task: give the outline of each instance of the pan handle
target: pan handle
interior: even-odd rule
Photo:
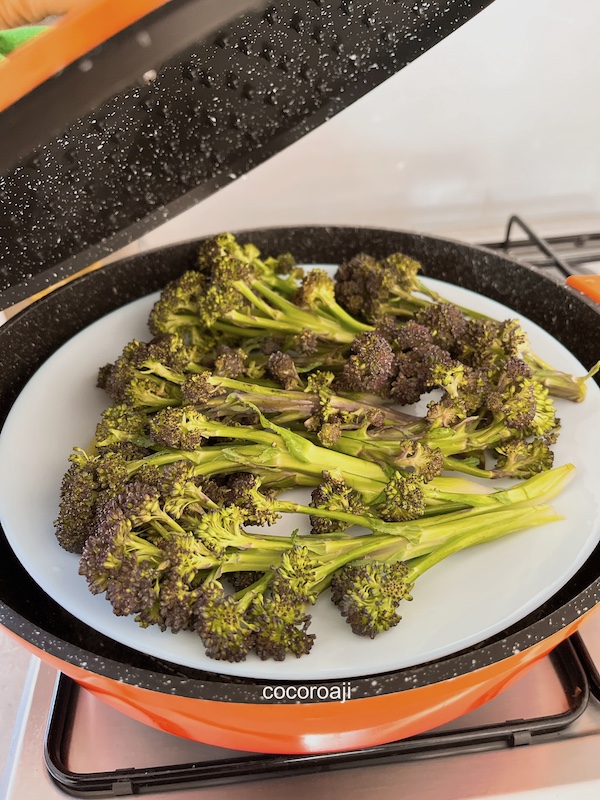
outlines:
[[[566,279],[566,283],[573,288],[589,297],[596,303],[600,304],[600,275],[571,275]]]

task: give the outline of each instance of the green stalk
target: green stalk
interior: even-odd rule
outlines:
[[[352,344],[356,334],[356,323],[350,328],[336,320],[331,320],[318,314],[316,310],[310,311],[305,311],[286,298],[273,291],[259,281],[253,283],[253,288],[261,294],[274,306],[282,311],[291,322],[298,333],[304,330],[310,330],[319,335],[329,336],[331,342]],[[364,326],[363,330],[373,330],[373,326]]]
[[[423,533],[436,528],[437,533],[442,525],[464,525],[477,516],[492,513],[499,509],[508,508],[512,509],[545,503],[559,494],[573,477],[575,468],[569,464],[534,476],[516,485],[485,496],[490,502],[477,504],[475,496],[469,508],[458,510],[431,518],[421,518],[417,520],[405,522],[390,522],[368,515],[358,515],[347,512],[313,507],[282,500],[275,500],[272,507],[276,512],[287,513],[297,513],[340,521],[366,528],[376,533],[381,533],[391,536],[402,536],[411,542],[422,541]]]
[[[303,328],[297,324],[293,325],[288,321],[283,321],[261,317],[256,317],[235,310],[227,312],[223,319],[231,321],[242,327],[259,329],[271,332],[274,331],[281,333],[300,333]],[[320,331],[314,331],[318,333],[324,334]],[[216,327],[216,323],[211,327]]]
[[[586,382],[600,370],[600,361],[596,363],[586,375],[579,377],[556,370],[533,353],[525,352],[523,356],[524,361],[531,367],[534,377],[547,388],[551,395],[576,402],[582,402],[585,398],[587,390]]]
[[[447,557],[467,548],[495,540],[522,528],[529,528],[546,524],[563,519],[561,515],[556,513],[550,506],[530,506],[515,519],[505,515],[504,519],[495,518],[493,525],[483,525],[461,533],[451,538],[430,552],[419,557],[418,547],[403,560],[416,559],[411,562],[407,582],[412,583],[426,571]]]
[[[444,470],[454,472],[458,472],[475,477],[487,479],[493,479],[500,476],[493,470],[488,470],[477,467],[465,460],[448,456],[444,456],[443,465]]]
[[[248,286],[241,281],[236,281],[233,285],[238,292],[243,296],[256,308],[263,312],[267,318],[272,319],[280,320],[285,317],[282,312],[274,308],[267,303]]]
[[[357,334],[365,332],[369,332],[374,330],[374,326],[363,323],[356,319],[343,309],[340,305],[335,302],[330,301],[326,295],[318,295],[319,300],[333,319],[337,320],[345,329],[353,331]]]
[[[460,525],[460,533],[456,534],[456,523],[437,526],[436,536],[423,533],[421,544],[414,544],[403,540],[382,545],[382,537],[374,536],[362,542],[357,546],[325,561],[315,569],[311,590],[319,593],[327,587],[334,573],[347,564],[371,558],[386,562],[409,561],[411,569],[407,577],[407,582],[412,584],[418,576],[445,558],[463,549],[496,539],[521,530],[550,523],[562,519],[549,505],[530,506],[526,510],[514,509],[497,511],[490,514],[472,513],[470,519],[465,519]]]

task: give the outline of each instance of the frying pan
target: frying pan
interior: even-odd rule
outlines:
[[[353,678],[340,698],[340,681],[319,681],[320,693],[308,682],[294,681],[292,690],[269,691],[269,682],[218,674],[186,668],[151,657],[103,636],[58,606],[25,572],[2,534],[0,546],[0,623],[27,648],[117,709],[137,719],[174,734],[228,748],[277,753],[331,752],[365,747],[417,734],[460,716],[496,695],[579,627],[600,601],[600,545],[561,590],[521,621],[473,647],[415,667]],[[600,346],[600,312],[594,302],[576,290],[558,284],[527,267],[489,250],[418,234],[365,228],[307,227],[257,230],[235,234],[242,241],[252,241],[265,253],[290,251],[303,263],[336,263],[361,251],[380,257],[399,250],[422,262],[425,275],[462,286],[496,300],[533,320],[564,345],[588,369],[597,359]],[[121,305],[158,289],[194,263],[197,241],[126,259],[85,275],[37,301],[0,328],[0,361],[7,366],[0,378],[0,420],[1,424],[27,381],[47,358],[78,331]]]
[[[127,4],[114,0],[90,0],[82,9],[6,60],[0,67],[0,139],[0,293],[7,306],[81,269],[203,198],[305,134],[386,79],[487,6],[492,0],[429,0],[425,2],[318,0],[296,5],[288,0],[138,0]],[[266,752],[298,753],[349,750],[416,734],[465,713],[490,698],[573,632],[599,601],[597,550],[559,592],[520,622],[472,648],[415,667],[352,679],[350,694],[334,700],[339,682],[318,682],[332,691],[316,693],[308,682],[294,681],[294,696],[276,696],[267,682],[195,670],[154,658],[108,638],[75,618],[45,594],[17,560],[2,530],[0,537],[0,624],[25,647],[116,708],[137,719],[177,735],[225,747]],[[404,232],[324,227],[251,231],[238,235],[270,253],[290,250],[305,263],[335,263],[362,250],[379,256],[399,249],[423,262],[424,273],[492,297],[540,324],[588,367],[598,359],[600,316],[593,302],[493,252]],[[115,308],[158,289],[193,263],[197,244],[193,242],[115,263],[55,289],[0,327],[0,425],[32,374],[70,337]]]

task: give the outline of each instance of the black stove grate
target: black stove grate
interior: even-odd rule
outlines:
[[[71,737],[80,689],[69,677],[59,675],[46,734],[45,761],[50,776],[63,791],[74,797],[115,797],[202,788],[216,785],[384,764],[431,759],[458,754],[477,753],[546,741],[572,725],[586,709],[590,695],[588,676],[570,640],[560,644],[549,657],[556,672],[567,706],[566,710],[549,715],[450,730],[440,729],[399,741],[360,750],[335,753],[296,755],[238,754],[210,761],[87,773],[71,772],[68,767]]]
[[[499,251],[515,260],[525,263],[539,270],[545,274],[561,280],[571,275],[591,272],[600,272],[600,232],[547,237],[542,237],[518,215],[512,215],[508,221],[504,239],[500,242],[487,243],[483,245],[489,249]],[[526,238],[515,238],[514,233],[515,228],[520,229]]]
[[[600,669],[582,635],[578,633],[572,637],[572,642],[578,657],[586,673],[591,692],[600,701]]]

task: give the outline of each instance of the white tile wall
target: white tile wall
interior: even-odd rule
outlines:
[[[485,240],[490,230],[501,230],[508,213],[515,211],[547,227],[558,219],[588,217],[600,229],[600,105],[596,100],[600,77],[598,46],[600,3],[596,0],[496,0],[490,7],[388,81],[323,126],[196,207],[143,238],[144,247],[227,229],[299,223],[330,223],[390,226],[459,236],[463,230],[480,229]]]

